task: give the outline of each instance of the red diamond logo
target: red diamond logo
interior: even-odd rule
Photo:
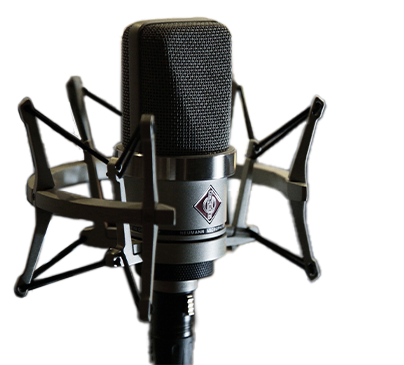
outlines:
[[[209,224],[213,221],[222,202],[218,194],[211,185],[205,194],[204,194],[194,206],[194,207],[205,219]]]

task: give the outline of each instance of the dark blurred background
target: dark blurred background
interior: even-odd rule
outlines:
[[[197,342],[195,364],[241,364],[327,364],[328,322],[328,83],[328,17],[213,17],[228,27],[233,37],[233,75],[242,78],[247,103],[257,139],[261,140],[308,107],[316,93],[326,101],[325,111],[317,126],[308,161],[309,198],[306,210],[307,225],[314,256],[319,264],[321,275],[316,282],[310,283],[304,271],[258,243],[247,244],[217,261],[214,275],[200,281],[197,293]],[[17,242],[29,239],[32,215],[30,205],[26,198],[26,180],[34,172],[25,126],[19,116],[17,105],[25,97],[30,97],[37,110],[69,131],[74,131],[72,110],[67,85],[72,76],[80,76],[86,86],[119,107],[121,90],[120,71],[120,44],[123,31],[126,26],[146,17],[13,17],[13,251],[13,278],[21,263],[21,253]],[[57,364],[110,364],[147,363],[147,326],[138,324],[136,309],[119,274],[112,269],[106,267],[31,292],[23,299],[13,293],[13,364],[46,364],[39,352],[51,354]],[[261,233],[295,251],[299,251],[287,203],[283,197],[267,188],[254,187],[250,204],[249,222],[259,227]],[[112,155],[114,146],[120,142],[120,114],[88,99],[89,115],[96,149],[108,156]],[[299,127],[281,143],[268,152],[260,162],[289,169],[302,131]],[[245,125],[240,109],[235,119],[232,140],[238,151],[238,158],[242,160],[246,146]],[[105,254],[94,249],[87,249],[63,262],[64,270]],[[62,247],[66,243],[70,221],[63,217],[56,217],[54,234]],[[46,321],[57,322],[52,339],[36,332]],[[44,312],[42,299],[48,297],[55,299],[51,307]],[[52,133],[45,126],[40,125],[43,135]]]

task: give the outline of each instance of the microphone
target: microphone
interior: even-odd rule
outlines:
[[[213,274],[214,261],[226,253],[227,179],[235,170],[235,149],[229,146],[231,113],[232,78],[231,57],[231,35],[227,28],[218,22],[202,18],[136,22],[125,29],[122,40],[122,143],[117,146],[118,157],[130,143],[130,138],[139,127],[142,116],[153,115],[155,123],[156,171],[159,201],[176,209],[176,224],[159,226],[154,269],[150,338],[152,356],[157,364],[176,363],[191,364],[193,342],[194,294],[198,280]],[[143,200],[142,154],[139,150],[133,158],[124,177],[127,201],[139,202]],[[131,225],[132,236],[135,240],[142,241],[142,226]],[[144,262],[136,266],[138,274],[150,276],[149,269]]]
[[[67,84],[67,92],[80,138],[69,133],[37,109],[30,98],[23,99],[19,105],[20,116],[25,125],[33,159],[35,172],[27,181],[27,199],[35,207],[36,225],[25,269],[13,288],[18,297],[25,297],[29,291],[102,267],[123,268],[140,320],[151,324],[149,333],[151,361],[155,364],[191,364],[194,344],[195,301],[194,294],[199,280],[212,275],[215,261],[242,244],[257,241],[304,270],[309,280],[314,281],[320,277],[320,270],[312,250],[306,219],[306,206],[308,198],[307,162],[317,123],[323,116],[325,101],[316,95],[309,106],[278,129],[260,140],[256,136],[249,116],[244,90],[232,77],[231,34],[223,24],[206,18],[190,18],[140,21],[126,27],[122,39],[122,112],[84,87],[80,77],[72,77]],[[246,224],[250,194],[254,185],[260,185],[280,191],[289,202],[302,255],[293,253],[262,236],[257,226]],[[95,148],[85,104],[85,98],[91,99],[122,118],[122,141],[115,146],[114,157],[105,156]],[[93,225],[84,229],[78,239],[48,262],[38,267],[39,255],[47,228],[53,215],[92,221]],[[38,126],[38,120],[81,148],[85,160],[49,167]],[[302,123],[306,123],[289,170],[266,165],[258,161],[260,157]],[[44,278],[37,278],[81,245],[106,249],[104,258],[96,263]],[[240,98],[249,143],[243,164],[236,164],[236,149],[229,144],[232,115],[236,97]],[[83,183],[89,184],[90,198],[71,193],[66,188]],[[237,198],[229,202],[228,179],[240,180]],[[111,182],[114,200],[105,200],[100,181],[107,179]],[[140,276],[140,289],[135,280],[135,272]]]

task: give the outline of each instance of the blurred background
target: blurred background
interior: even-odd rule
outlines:
[[[314,283],[308,282],[304,272],[258,243],[246,244],[216,262],[214,276],[200,281],[196,294],[196,341],[193,364],[373,364],[402,364],[404,360],[402,345],[404,320],[402,210],[404,199],[399,189],[404,177],[402,169],[403,134],[404,67],[402,6],[400,1],[342,1],[336,2],[302,1],[227,1],[71,1],[23,1],[3,3],[0,18],[1,37],[0,80],[2,121],[1,144],[3,159],[1,177],[2,236],[3,262],[0,266],[2,351],[0,357],[2,364],[75,364],[148,363],[148,325],[140,323],[122,270],[104,268],[32,292],[23,300],[14,296],[13,286],[24,267],[35,223],[34,210],[26,201],[25,190],[26,180],[33,170],[25,129],[18,115],[17,104],[28,95],[39,110],[70,132],[78,135],[67,98],[65,84],[72,75],[79,75],[89,90],[120,108],[120,42],[124,27],[138,20],[183,17],[207,17],[223,22],[232,33],[234,78],[243,86],[255,134],[259,138],[266,136],[306,108],[317,93],[328,105],[318,125],[310,156],[308,173],[310,193],[307,215],[313,250],[322,270],[322,277]],[[298,254],[299,250],[288,205],[282,194],[255,186],[252,195],[248,222],[259,226],[263,235]],[[108,156],[120,139],[120,119],[89,99],[87,105],[96,147]],[[40,260],[44,263],[77,238],[80,230],[92,223],[53,217],[45,240]],[[81,150],[41,124],[41,132],[51,166],[82,159]],[[301,131],[300,127],[259,161],[280,167],[289,168]],[[103,250],[81,247],[48,273],[55,273],[97,261],[103,256]],[[237,99],[231,141],[238,151],[238,161],[243,162],[247,139],[240,103]],[[76,191],[85,194],[87,188],[79,187]]]

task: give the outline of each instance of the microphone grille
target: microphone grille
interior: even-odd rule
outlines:
[[[215,21],[171,21],[144,25],[139,29],[137,42],[138,54],[138,80],[139,90],[137,99],[139,118],[141,114],[154,114],[156,122],[156,147],[158,155],[166,156],[208,154],[221,152],[229,148],[232,79],[231,64],[231,34],[225,26]],[[128,60],[131,43],[129,36],[131,25],[124,32],[122,53],[123,59],[122,79],[123,93],[123,143],[127,145],[131,133],[139,122],[130,118],[130,109],[132,101],[130,86],[130,73],[133,71]]]
[[[129,68],[129,35],[131,27],[132,26],[128,26],[125,30],[122,37],[121,54],[121,96],[122,118],[122,141],[124,146],[127,146],[131,135],[130,124],[130,90],[129,83],[130,85]]]

